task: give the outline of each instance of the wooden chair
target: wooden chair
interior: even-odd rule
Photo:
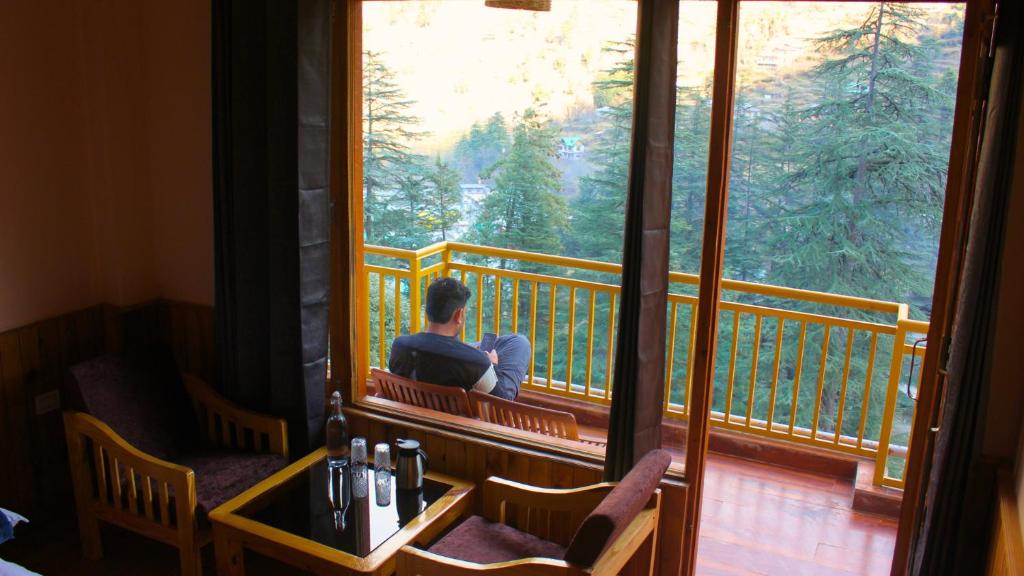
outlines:
[[[657,450],[646,455],[620,483],[604,483],[576,489],[542,489],[494,477],[487,478],[483,490],[483,516],[470,517],[426,550],[404,545],[397,559],[397,575],[402,576],[538,575],[616,575],[630,561],[642,564],[647,574],[654,574],[654,556],[660,509],[660,492],[656,487],[672,459],[665,450]]]
[[[474,417],[466,391],[458,387],[438,385],[422,382],[399,376],[384,370],[373,368],[371,374],[376,386],[378,395],[390,400],[434,410],[454,415]]]
[[[63,415],[83,553],[89,560],[102,557],[99,520],[111,523],[179,548],[182,576],[201,576],[200,548],[211,540],[211,529],[204,518],[212,508],[287,464],[287,431],[285,421],[251,412],[230,403],[194,376],[184,375],[184,381],[206,448],[177,453],[163,442],[168,436],[158,429],[167,422],[157,413],[167,406],[140,398],[138,387],[126,385],[120,362],[106,357],[95,360],[88,374],[71,377],[81,407],[96,415],[77,410],[65,410]],[[125,413],[141,406],[141,419],[133,424]],[[121,435],[97,416],[108,417],[120,427]],[[99,392],[104,378],[114,382],[111,390]],[[141,450],[139,444],[158,452],[159,456]],[[93,379],[89,384],[79,384],[75,379]],[[127,396],[118,404],[117,396]]]

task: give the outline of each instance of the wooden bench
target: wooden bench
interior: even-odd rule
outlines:
[[[604,442],[581,436],[574,415],[566,412],[519,403],[476,391],[467,392],[461,388],[431,384],[399,376],[384,370],[372,368],[371,373],[378,396],[401,403],[442,412],[449,414],[476,418],[482,421],[549,436],[573,440],[597,446],[605,446]]]
[[[450,414],[470,417],[474,416],[467,394],[462,388],[438,385],[422,382],[399,376],[384,370],[373,368],[371,374],[376,386],[378,395],[390,400],[434,410]]]

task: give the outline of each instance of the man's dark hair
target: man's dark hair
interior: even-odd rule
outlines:
[[[438,279],[431,283],[427,290],[426,305],[427,318],[431,322],[442,324],[448,323],[456,310],[465,306],[471,294],[470,290],[459,281],[453,278],[445,277]]]

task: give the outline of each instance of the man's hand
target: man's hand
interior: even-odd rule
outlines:
[[[492,364],[497,365],[499,362],[498,356],[495,350],[491,350],[486,352]]]

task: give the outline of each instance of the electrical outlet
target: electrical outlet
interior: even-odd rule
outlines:
[[[58,410],[60,407],[60,395],[59,390],[53,390],[48,392],[35,396],[35,411],[36,415],[41,415]]]

